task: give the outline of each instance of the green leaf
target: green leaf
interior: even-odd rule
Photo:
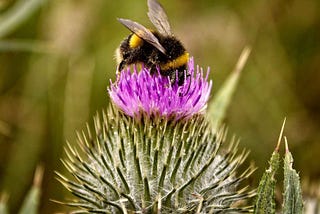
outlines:
[[[279,167],[280,160],[279,149],[280,143],[282,138],[285,122],[285,120],[284,120],[280,134],[276,149],[275,150],[272,155],[269,163],[269,167],[264,173],[260,181],[258,188],[257,194],[257,198],[255,204],[254,213],[259,214],[271,214],[275,213],[275,186],[276,184],[275,175]]]
[[[38,209],[40,198],[40,196],[41,192],[40,187],[42,180],[43,173],[43,169],[40,165],[39,167],[37,167],[34,178],[34,183],[25,198],[21,208],[19,212],[19,214],[36,214],[38,213]]]
[[[261,179],[259,185],[257,193],[257,200],[256,200],[254,213],[259,213],[259,214],[263,213],[270,214],[275,213],[275,197],[274,193],[276,181],[274,177],[278,168],[279,168],[280,157],[278,151],[275,151],[272,155],[271,159],[270,160],[270,164],[269,169],[266,170]]]
[[[9,34],[13,31],[22,23],[32,15],[40,6],[45,0],[20,0],[6,13],[1,16],[0,17],[1,22],[0,23],[0,38],[2,38]]]
[[[225,116],[227,110],[235,90],[242,70],[250,54],[251,50],[248,46],[242,52],[234,70],[225,82],[214,98],[211,102],[209,106],[208,113],[212,122],[214,131],[215,130],[217,130]]]
[[[286,153],[285,151],[284,166],[284,194],[283,209],[283,213],[286,214],[298,214],[302,213],[303,207],[302,195],[301,191],[300,180],[298,173],[292,167],[293,162],[293,158],[291,152],[289,151],[288,144],[286,139],[285,137]]]

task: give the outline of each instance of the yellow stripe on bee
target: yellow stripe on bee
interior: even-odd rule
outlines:
[[[131,38],[130,36],[129,44],[130,48],[136,48],[142,45],[143,41],[142,39],[135,34],[132,34]]]
[[[168,70],[174,68],[178,68],[184,65],[188,62],[189,58],[189,53],[185,52],[185,53],[175,59],[168,62],[164,64],[160,65],[161,70]]]

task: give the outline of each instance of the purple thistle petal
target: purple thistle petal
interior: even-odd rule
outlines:
[[[203,113],[207,104],[212,86],[212,80],[208,82],[209,68],[204,76],[203,69],[198,66],[194,69],[194,62],[192,57],[188,63],[187,71],[189,72],[190,76],[185,75],[185,83],[180,87],[177,82],[171,84],[170,78],[160,75],[159,69],[157,73],[151,75],[148,69],[143,67],[139,71],[135,66],[132,73],[130,68],[123,70],[115,83],[111,83],[108,91],[113,102],[119,108],[127,115],[140,118],[142,114],[149,116],[153,115],[156,116],[158,115],[163,117],[179,119],[184,118],[189,118],[196,114]]]

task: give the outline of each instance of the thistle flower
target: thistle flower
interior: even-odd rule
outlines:
[[[95,129],[94,134],[90,131],[86,134],[79,135],[78,140],[79,150],[68,145],[67,154],[67,159],[62,162],[71,173],[75,179],[71,180],[59,174],[59,179],[63,185],[75,195],[78,199],[74,201],[67,202],[68,205],[77,207],[79,212],[106,213],[211,213],[249,212],[251,207],[244,206],[237,206],[237,203],[253,196],[253,192],[248,190],[248,187],[239,188],[239,184],[243,182],[254,170],[250,167],[238,176],[235,170],[242,164],[248,153],[244,151],[240,155],[236,154],[236,145],[232,144],[229,149],[221,151],[220,145],[226,140],[225,131],[215,134],[209,131],[208,125],[203,117],[197,116],[185,123],[177,123],[164,120],[153,121],[145,118],[143,123],[125,115],[112,107],[108,114],[104,114],[102,120],[97,116],[95,120]]]
[[[149,73],[147,69],[142,69],[138,74],[136,70],[132,73],[128,70],[122,72],[118,81],[110,86],[109,93],[113,102],[101,118],[97,115],[94,120],[95,128],[93,133],[88,126],[88,134],[78,135],[78,146],[74,147],[69,144],[66,150],[67,158],[63,160],[64,165],[72,175],[72,179],[58,173],[58,179],[77,199],[63,203],[76,207],[75,213],[215,213],[248,212],[252,211],[252,207],[245,202],[256,194],[242,183],[254,172],[252,165],[241,173],[237,173],[238,167],[243,163],[249,152],[237,153],[237,144],[233,143],[225,150],[220,145],[226,141],[226,134],[224,130],[217,132],[213,131],[203,114],[212,84],[208,82],[201,69],[194,69],[193,59],[189,63],[189,69],[191,76],[181,88],[176,84],[170,85],[170,80],[165,77]],[[179,120],[192,117],[193,119]]]
[[[138,72],[136,67],[132,73],[129,67],[126,71],[121,72],[117,82],[111,84],[109,91],[110,96],[115,105],[121,109],[126,114],[130,116],[141,117],[142,113],[149,116],[158,115],[169,118],[175,117],[175,119],[188,118],[195,114],[199,114],[204,113],[210,93],[212,85],[212,81],[208,81],[209,68],[205,77],[203,72],[204,71],[197,66],[195,70],[193,58],[188,62],[188,71],[190,76],[185,75],[185,83],[179,87],[177,81],[172,84],[169,77],[162,76],[158,73],[157,75],[152,75],[147,68],[142,68],[140,72]]]

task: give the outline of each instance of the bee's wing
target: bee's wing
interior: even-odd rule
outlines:
[[[136,22],[126,19],[118,18],[118,21],[139,37],[147,42],[152,45],[160,51],[165,54],[166,52],[165,48],[161,45],[159,41],[151,31],[146,28],[142,25]]]
[[[150,20],[154,25],[157,29],[160,34],[168,36],[172,36],[172,32],[171,29],[166,12],[165,11],[161,4],[156,0],[148,0],[148,9],[149,7],[148,15]]]

